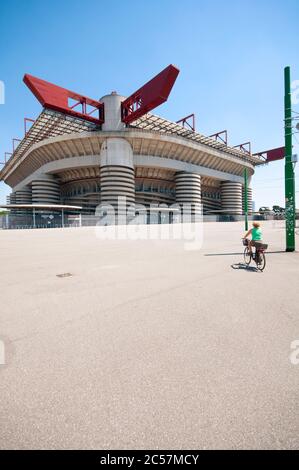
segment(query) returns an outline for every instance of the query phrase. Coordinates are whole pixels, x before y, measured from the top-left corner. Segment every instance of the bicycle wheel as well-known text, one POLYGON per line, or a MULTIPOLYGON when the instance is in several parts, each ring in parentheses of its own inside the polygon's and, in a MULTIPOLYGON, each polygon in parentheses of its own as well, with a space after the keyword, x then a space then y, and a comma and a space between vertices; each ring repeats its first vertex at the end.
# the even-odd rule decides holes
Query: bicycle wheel
POLYGON ((261 271, 263 271, 266 265, 266 258, 264 252, 259 252, 256 261, 257 268, 261 271))
POLYGON ((251 261, 251 254, 248 247, 245 247, 244 254, 244 261, 246 265, 249 265, 251 261))

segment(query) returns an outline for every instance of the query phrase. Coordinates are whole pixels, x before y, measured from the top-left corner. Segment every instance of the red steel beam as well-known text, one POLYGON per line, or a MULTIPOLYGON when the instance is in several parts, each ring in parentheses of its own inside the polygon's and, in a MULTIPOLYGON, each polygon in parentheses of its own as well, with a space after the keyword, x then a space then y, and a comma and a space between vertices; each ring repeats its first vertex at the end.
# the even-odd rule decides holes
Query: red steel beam
POLYGON ((255 156, 265 157, 265 163, 268 163, 274 161, 283 159, 285 156, 285 147, 278 147, 280 148, 276 148, 269 150, 252 154, 255 156))
POLYGON ((227 130, 223 130, 223 131, 218 132, 211 135, 208 137, 215 138, 216 141, 219 141, 219 138, 226 146, 228 141, 227 134, 227 130))
POLYGON ((8 155, 12 156, 12 153, 10 152, 5 152, 4 156, 5 160, 5 162, 6 164, 9 158, 7 160, 6 156, 8 155))
POLYGON ((27 131, 28 133, 27 128, 27 123, 29 122, 33 123, 36 121, 30 118, 25 117, 24 120, 24 133, 26 137, 27 131))
POLYGON ((7 162, 8 161, 7 156, 8 155, 12 156, 12 153, 10 152, 5 152, 4 155, 4 162, 0 162, 0 164, 5 165, 7 162))
POLYGON ((74 92, 38 78, 27 74, 25 74, 23 80, 24 82, 39 101, 43 107, 52 109, 60 112, 87 120, 96 124, 102 124, 104 121, 104 104, 100 102, 74 92), (74 106, 81 105, 81 112, 77 111, 74 111, 74 106), (92 117, 91 112, 98 111, 98 117, 92 117), (93 111, 87 113, 87 106, 93 107, 93 111), (70 99, 74 100, 75 104, 70 105, 69 101, 70 99))
POLYGON ((122 103, 122 121, 128 124, 134 121, 153 109, 165 102, 167 100, 172 88, 179 73, 179 69, 173 65, 170 65, 135 92, 122 103))
POLYGON ((245 153, 251 154, 251 142, 247 142, 234 146, 233 147, 233 148, 237 148, 245 153))
POLYGON ((188 128, 193 131, 195 132, 195 113, 188 115, 177 121, 176 122, 177 124, 181 124, 184 128, 188 128), (190 119, 192 123, 192 124, 189 123, 190 119))
POLYGON ((15 150, 15 142, 21 142, 21 139, 15 138, 12 139, 13 153, 15 150))

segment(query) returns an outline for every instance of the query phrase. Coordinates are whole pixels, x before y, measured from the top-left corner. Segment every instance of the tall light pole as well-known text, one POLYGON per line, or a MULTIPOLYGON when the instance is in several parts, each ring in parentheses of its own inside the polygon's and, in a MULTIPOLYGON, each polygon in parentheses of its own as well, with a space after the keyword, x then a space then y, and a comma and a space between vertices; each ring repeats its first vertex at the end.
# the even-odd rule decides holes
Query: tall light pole
POLYGON ((291 97, 291 91, 290 68, 288 65, 284 70, 284 76, 285 94, 284 99, 285 121, 285 203, 286 233, 286 251, 290 252, 295 250, 295 186, 294 171, 292 159, 292 120, 291 97))

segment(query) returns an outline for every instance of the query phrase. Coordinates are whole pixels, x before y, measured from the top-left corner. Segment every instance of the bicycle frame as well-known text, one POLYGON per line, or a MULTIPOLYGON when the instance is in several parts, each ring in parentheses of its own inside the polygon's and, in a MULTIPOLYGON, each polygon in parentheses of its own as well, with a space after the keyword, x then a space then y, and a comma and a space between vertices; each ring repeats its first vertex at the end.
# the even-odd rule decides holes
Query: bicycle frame
POLYGON ((264 269, 266 262, 265 254, 264 253, 269 245, 262 244, 261 242, 261 246, 251 246, 251 252, 249 249, 249 240, 247 239, 243 239, 243 244, 245 247, 244 254, 244 258, 247 265, 249 265, 252 259, 253 260, 254 260, 258 269, 261 271, 264 269), (245 256, 246 252, 251 255, 250 256, 249 261, 248 260, 247 261, 245 256), (263 263, 263 267, 261 269, 260 264, 263 263), (253 251, 252 247, 256 249, 253 251))

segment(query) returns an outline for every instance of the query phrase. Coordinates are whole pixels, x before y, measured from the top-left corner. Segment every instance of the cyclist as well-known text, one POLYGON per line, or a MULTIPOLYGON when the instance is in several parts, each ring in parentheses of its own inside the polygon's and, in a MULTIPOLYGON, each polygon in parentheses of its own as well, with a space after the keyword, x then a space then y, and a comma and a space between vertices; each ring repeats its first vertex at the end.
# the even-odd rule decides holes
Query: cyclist
POLYGON ((252 246, 256 246, 256 242, 262 243, 262 232, 260 226, 260 222, 256 221, 255 220, 252 224, 253 226, 245 235, 244 237, 245 239, 251 235, 251 238, 253 238, 249 241, 248 246, 251 256, 252 254, 252 246))

